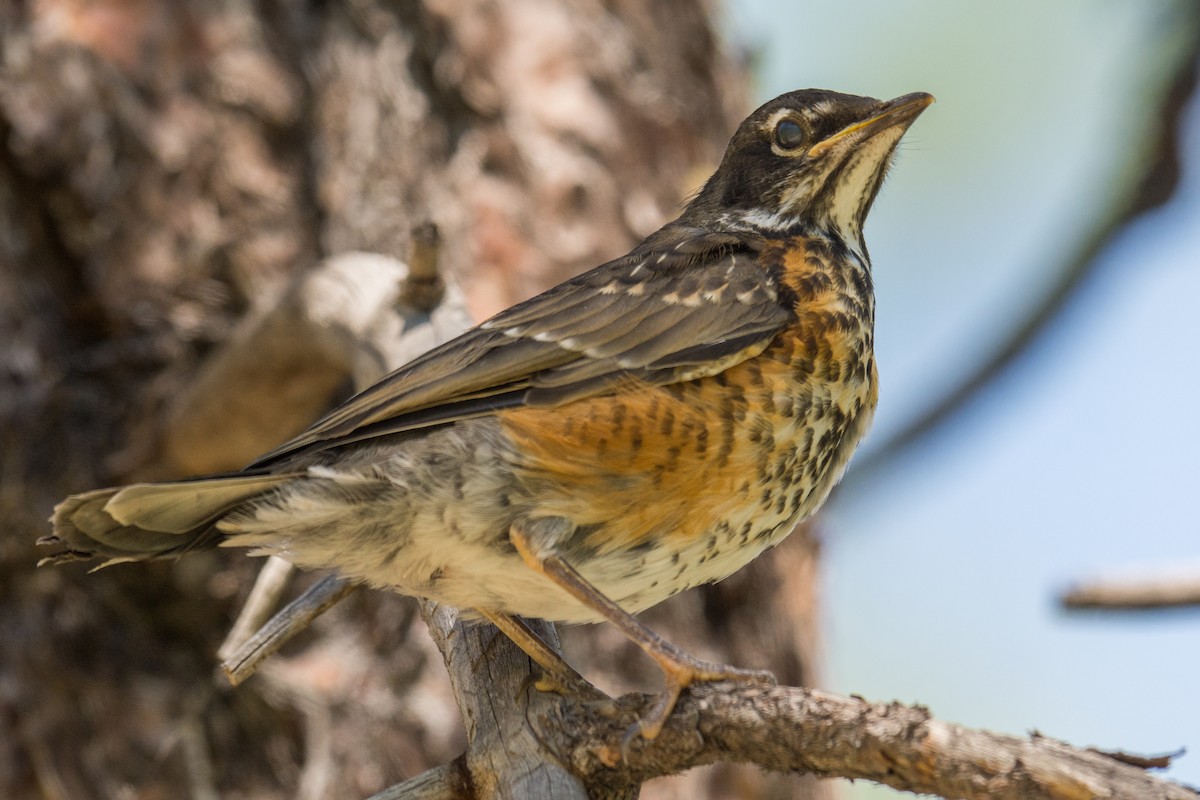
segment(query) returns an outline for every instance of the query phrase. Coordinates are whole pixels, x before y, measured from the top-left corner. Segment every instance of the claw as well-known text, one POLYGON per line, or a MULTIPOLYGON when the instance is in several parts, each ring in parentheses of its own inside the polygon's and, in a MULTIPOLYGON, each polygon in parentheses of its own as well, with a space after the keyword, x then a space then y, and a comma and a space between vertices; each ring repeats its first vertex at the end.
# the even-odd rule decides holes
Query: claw
POLYGON ((650 654, 663 671, 666 682, 663 690, 649 712, 637 724, 647 742, 654 740, 661 732, 674 709, 683 690, 698 682, 730 681, 740 683, 775 685, 776 680, 773 674, 767 671, 749 670, 700 660, 662 640, 663 651, 650 654))

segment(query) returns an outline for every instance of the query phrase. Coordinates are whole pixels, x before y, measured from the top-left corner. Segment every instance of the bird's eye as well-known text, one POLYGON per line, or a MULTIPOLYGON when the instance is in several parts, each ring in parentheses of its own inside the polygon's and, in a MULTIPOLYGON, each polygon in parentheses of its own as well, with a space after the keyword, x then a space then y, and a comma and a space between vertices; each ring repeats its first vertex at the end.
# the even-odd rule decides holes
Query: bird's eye
POLYGON ((804 142, 804 133, 802 127, 795 121, 791 119, 782 119, 777 123, 774 133, 775 143, 784 150, 791 150, 799 148, 804 142))

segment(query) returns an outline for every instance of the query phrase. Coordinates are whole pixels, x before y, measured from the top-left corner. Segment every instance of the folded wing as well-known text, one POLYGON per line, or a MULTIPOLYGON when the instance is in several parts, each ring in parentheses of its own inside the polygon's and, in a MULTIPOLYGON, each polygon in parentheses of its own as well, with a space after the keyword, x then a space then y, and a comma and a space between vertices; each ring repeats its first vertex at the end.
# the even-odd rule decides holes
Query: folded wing
POLYGON ((625 257, 610 262, 505 311, 459 337, 424 354, 340 406, 303 433, 257 461, 251 468, 274 467, 289 458, 362 440, 489 414, 497 410, 529 405, 554 405, 604 393, 623 380, 659 385, 715 374, 762 351, 794 315, 780 300, 778 285, 760 259, 760 241, 669 226, 625 257))

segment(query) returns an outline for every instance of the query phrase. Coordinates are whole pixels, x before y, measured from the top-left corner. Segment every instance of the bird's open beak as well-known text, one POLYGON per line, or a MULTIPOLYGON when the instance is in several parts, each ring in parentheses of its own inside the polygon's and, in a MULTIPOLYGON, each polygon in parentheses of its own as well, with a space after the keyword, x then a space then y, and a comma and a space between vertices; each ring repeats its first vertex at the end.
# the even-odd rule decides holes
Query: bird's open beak
POLYGON ((907 128, 935 99, 931 94, 918 92, 899 97, 887 102, 879 112, 869 118, 852 124, 812 146, 807 153, 810 158, 816 158, 843 143, 857 142, 870 138, 887 129, 895 127, 907 128))

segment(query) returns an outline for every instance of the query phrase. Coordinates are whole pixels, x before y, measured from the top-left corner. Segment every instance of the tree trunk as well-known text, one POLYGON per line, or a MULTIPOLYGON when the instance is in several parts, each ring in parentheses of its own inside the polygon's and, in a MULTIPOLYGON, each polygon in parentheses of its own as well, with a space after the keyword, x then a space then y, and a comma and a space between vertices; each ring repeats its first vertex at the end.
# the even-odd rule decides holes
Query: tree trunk
MULTIPOLYGON (((34 543, 54 502, 70 492, 132 480, 235 468, 303 427, 351 387, 350 374, 318 350, 299 349, 274 364, 270 393, 224 384, 228 406, 202 406, 223 347, 276 304, 288 286, 320 260, 357 250, 404 258, 413 225, 432 219, 443 233, 442 267, 460 283, 477 319, 622 252, 666 220, 712 168, 747 103, 743 70, 715 36, 707 11, 688 1, 560 4, 554 0, 284 3, 46 0, 0 7, 0 514, 0 795, 14 797, 350 797, 370 794, 462 753, 463 733, 439 654, 421 628, 414 601, 378 592, 358 592, 275 659, 271 677, 233 689, 213 673, 217 649, 258 563, 225 551, 89 574, 78 568, 34 571, 34 543)), ((722 585, 685 594, 645 615, 651 626, 703 657, 774 670, 782 683, 808 683, 813 678, 817 547, 806 531, 722 585)), ((567 657, 605 690, 654 689, 657 671, 612 629, 592 625, 565 631, 567 657)), ((725 765, 646 785, 643 797, 819 796, 816 782, 725 765)))

